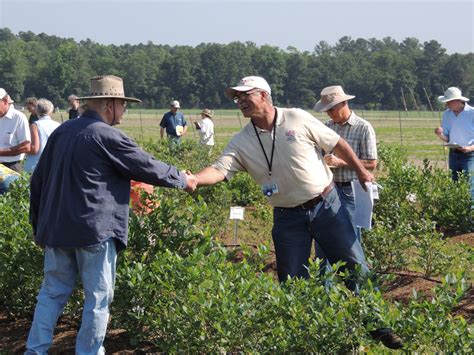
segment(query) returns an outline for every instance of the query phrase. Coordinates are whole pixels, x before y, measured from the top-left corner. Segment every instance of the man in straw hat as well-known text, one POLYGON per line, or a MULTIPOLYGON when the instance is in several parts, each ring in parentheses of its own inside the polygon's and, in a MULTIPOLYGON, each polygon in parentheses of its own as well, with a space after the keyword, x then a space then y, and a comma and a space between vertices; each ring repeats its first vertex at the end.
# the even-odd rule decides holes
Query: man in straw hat
POLYGON ((211 148, 214 144, 214 124, 212 120, 212 110, 205 108, 201 113, 201 122, 195 122, 195 128, 199 131, 200 139, 200 144, 207 147, 211 148))
MULTIPOLYGON (((345 140, 306 111, 293 108, 280 108, 273 106, 270 86, 264 78, 256 76, 250 76, 242 79, 237 86, 226 89, 226 96, 234 101, 244 116, 251 119, 250 123, 232 138, 222 154, 213 165, 205 168, 195 175, 199 186, 211 185, 224 180, 230 180, 237 172, 247 171, 261 187, 262 192, 274 208, 274 223, 272 234, 276 255, 278 278, 283 283, 290 277, 308 277, 309 260, 313 241, 316 241, 323 251, 327 261, 333 263, 344 261, 351 274, 346 283, 353 290, 357 290, 357 274, 355 270, 357 266, 366 274, 368 269, 364 253, 351 223, 346 209, 342 207, 338 194, 332 181, 332 174, 324 160, 320 150, 334 151, 354 169, 361 184, 365 188, 365 183, 373 180, 373 175, 365 169, 345 140)), ((383 328, 376 334, 388 346, 398 348, 402 346, 400 339, 393 336, 392 332, 383 328)))
POLYGON ((22 165, 21 163, 25 156, 25 153, 29 153, 31 146, 31 136, 27 118, 23 113, 15 109, 13 105, 13 101, 7 92, 2 88, 0 88, 0 163, 13 170, 18 172, 22 172, 22 165))
POLYGON ((466 103, 470 100, 463 96, 461 90, 456 87, 450 87, 445 91, 444 96, 439 96, 438 100, 446 105, 447 109, 443 114, 441 127, 435 128, 435 134, 450 146, 449 155, 449 168, 452 173, 452 180, 458 181, 458 174, 462 172, 469 177, 471 194, 471 198, 474 203, 474 108, 466 103))
POLYGON ((127 241, 131 179, 154 185, 191 191, 196 188, 195 176, 183 174, 177 168, 156 160, 122 132, 111 126, 119 124, 129 102, 140 102, 139 98, 125 97, 122 79, 115 76, 107 75, 92 77, 90 94, 79 99, 86 100, 88 110, 77 119, 67 121, 57 128, 50 137, 31 179, 30 218, 34 232, 36 244, 45 248, 44 279, 38 298, 33 322, 26 345, 27 353, 46 353, 52 343, 55 324, 75 286, 77 275, 81 278, 85 298, 81 325, 76 342, 76 354, 104 354, 103 344, 109 316, 109 306, 113 298, 117 253, 126 247, 127 241))
MULTIPOLYGON (((341 86, 331 86, 324 88, 321 92, 321 98, 315 105, 314 110, 318 112, 326 112, 331 119, 325 124, 347 141, 356 155, 367 170, 374 170, 377 163, 377 152, 375 131, 369 122, 359 117, 350 109, 348 101, 356 97, 355 96, 346 94, 341 86)), ((354 222, 355 208, 354 192, 351 184, 357 180, 357 174, 343 158, 329 152, 324 157, 325 161, 332 169, 335 184, 339 188, 341 200, 348 212, 360 241, 361 237, 360 228, 354 222)))

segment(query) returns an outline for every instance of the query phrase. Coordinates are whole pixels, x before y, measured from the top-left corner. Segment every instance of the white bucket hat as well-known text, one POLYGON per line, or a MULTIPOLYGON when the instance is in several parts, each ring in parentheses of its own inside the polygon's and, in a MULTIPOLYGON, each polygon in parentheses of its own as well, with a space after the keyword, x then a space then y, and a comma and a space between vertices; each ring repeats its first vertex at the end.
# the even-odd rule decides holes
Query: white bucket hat
POLYGON ((124 89, 123 82, 122 78, 116 76, 110 75, 102 75, 91 78, 91 84, 89 96, 77 97, 77 100, 92 99, 113 98, 122 99, 126 101, 137 102, 141 102, 141 100, 131 97, 126 97, 124 93, 124 89))
POLYGON ((440 102, 445 103, 454 100, 460 100, 464 102, 468 102, 470 100, 467 98, 462 96, 462 93, 460 89, 456 87, 450 87, 445 91, 444 96, 439 96, 438 99, 440 102))
POLYGON ((237 86, 233 87, 226 88, 225 94, 229 99, 233 99, 236 95, 237 92, 245 92, 254 89, 259 89, 264 91, 271 95, 271 89, 269 85, 265 79, 261 77, 257 76, 249 76, 241 79, 237 86))
POLYGON ((8 100, 8 103, 14 103, 14 102, 8 94, 5 89, 1 88, 0 89, 0 100, 3 100, 6 96, 8 100))
POLYGON ((170 106, 176 108, 180 109, 178 108, 180 108, 180 104, 179 101, 175 100, 173 100, 172 102, 171 100, 170 106))
POLYGON ((355 96, 345 94, 341 86, 331 86, 324 88, 321 92, 321 99, 314 105, 314 110, 318 112, 325 112, 327 111, 339 103, 345 101, 355 98, 355 96))

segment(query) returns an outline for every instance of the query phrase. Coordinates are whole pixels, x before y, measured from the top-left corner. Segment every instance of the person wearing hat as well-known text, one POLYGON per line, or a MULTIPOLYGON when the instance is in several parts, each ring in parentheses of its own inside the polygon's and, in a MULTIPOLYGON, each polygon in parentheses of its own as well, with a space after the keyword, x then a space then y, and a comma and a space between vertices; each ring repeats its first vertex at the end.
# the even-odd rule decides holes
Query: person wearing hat
POLYGON ((173 149, 181 144, 181 137, 186 134, 187 130, 187 123, 184 116, 182 112, 179 111, 180 107, 179 101, 173 100, 170 104, 170 111, 164 114, 160 123, 160 136, 163 140, 165 129, 169 142, 171 150, 173 149))
POLYGON ((23 113, 15 109, 12 103, 14 102, 4 88, 0 88, 0 163, 15 171, 20 172, 22 171, 22 161, 25 157, 25 153, 29 153, 31 146, 31 136, 27 118, 23 113))
POLYGON ((200 139, 200 144, 204 146, 210 147, 214 146, 214 124, 212 120, 212 111, 206 108, 201 113, 201 122, 195 122, 195 128, 199 131, 200 139))
POLYGON ((460 173, 466 174, 469 178, 472 202, 474 202, 474 108, 466 103, 470 100, 463 96, 461 90, 456 87, 450 87, 445 92, 443 96, 439 96, 438 100, 446 105, 447 108, 443 114, 441 127, 435 128, 435 134, 450 146, 449 155, 449 168, 452 173, 452 180, 457 181, 460 173))
POLYGON ((122 78, 110 75, 92 77, 90 93, 77 99, 86 100, 87 110, 79 118, 66 121, 52 133, 31 178, 30 207, 30 217, 36 244, 44 248, 44 279, 38 296, 33 321, 26 345, 26 353, 45 354, 52 343, 54 329, 58 318, 75 286, 77 276, 81 279, 85 295, 81 326, 78 332, 75 351, 79 354, 101 354, 105 352, 103 346, 109 315, 109 305, 113 299, 117 253, 126 247, 127 239, 131 180, 139 181, 158 186, 183 189, 190 192, 196 188, 196 179, 192 176, 179 171, 176 167, 163 163, 144 151, 120 130, 112 126, 119 124, 129 102, 140 102, 139 98, 125 97, 122 78))
MULTIPOLYGON (((375 131, 370 123, 358 116, 350 109, 348 101, 356 97, 355 96, 346 94, 341 86, 331 86, 324 88, 321 92, 321 99, 314 105, 314 110, 318 112, 325 112, 331 119, 325 124, 337 133, 348 142, 354 152, 366 169, 371 171, 375 169, 377 164, 377 152, 375 131)), ((361 229, 354 223, 355 207, 354 193, 352 186, 352 182, 357 180, 357 174, 344 159, 328 152, 324 157, 325 162, 331 167, 335 184, 339 188, 340 192, 341 201, 348 211, 360 241, 361 238, 361 229)))
MULTIPOLYGON (((237 86, 229 87, 225 93, 227 97, 235 102, 244 116, 250 118, 250 122, 232 138, 222 154, 213 164, 196 173, 198 186, 211 185, 225 180, 229 180, 237 173, 246 171, 260 185, 262 192, 273 207, 274 221, 272 234, 276 257, 278 277, 280 282, 285 282, 290 277, 309 277, 308 270, 313 240, 321 247, 326 258, 331 264, 341 261, 345 262, 345 268, 349 269, 351 276, 346 280, 349 288, 357 292, 357 283, 356 266, 366 275, 368 269, 364 253, 346 210, 341 205, 338 193, 333 184, 333 174, 324 161, 321 151, 333 151, 347 162, 356 173, 360 183, 365 189, 365 183, 374 180, 373 175, 365 169, 345 140, 306 111, 295 108, 281 108, 273 106, 270 86, 264 78, 257 76, 250 76, 242 79, 237 86)), ((399 348, 402 344, 391 331, 383 329, 378 330, 377 336, 389 346, 399 348)))

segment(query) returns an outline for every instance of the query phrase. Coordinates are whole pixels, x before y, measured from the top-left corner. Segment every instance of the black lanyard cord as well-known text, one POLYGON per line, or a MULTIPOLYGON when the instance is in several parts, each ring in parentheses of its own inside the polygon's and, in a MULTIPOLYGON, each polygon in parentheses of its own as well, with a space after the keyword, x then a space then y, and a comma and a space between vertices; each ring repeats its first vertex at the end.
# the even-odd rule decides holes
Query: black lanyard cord
POLYGON ((269 176, 273 175, 272 174, 273 157, 274 157, 276 130, 277 111, 275 108, 275 112, 272 129, 273 137, 272 147, 270 161, 268 158, 262 142, 257 131, 255 124, 252 122, 253 127, 260 145, 262 150, 269 169, 269 176))

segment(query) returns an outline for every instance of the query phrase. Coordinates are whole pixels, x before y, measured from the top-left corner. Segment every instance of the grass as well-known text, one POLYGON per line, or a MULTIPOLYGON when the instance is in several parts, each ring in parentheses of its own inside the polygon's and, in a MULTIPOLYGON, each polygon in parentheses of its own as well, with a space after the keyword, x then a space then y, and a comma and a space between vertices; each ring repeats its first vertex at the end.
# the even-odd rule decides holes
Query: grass
MULTIPOLYGON (((440 166, 446 166, 447 156, 447 150, 443 147, 442 143, 433 133, 435 127, 439 126, 441 113, 426 111, 421 112, 413 111, 374 111, 354 110, 357 114, 370 122, 374 127, 377 137, 377 141, 389 145, 405 147, 410 160, 418 164, 425 158, 440 166)), ((159 124, 164 113, 168 111, 167 109, 145 110, 131 108, 127 113, 119 128, 136 140, 160 139, 160 129, 159 124)), ((214 110, 214 117, 216 141, 223 144, 227 143, 233 135, 250 121, 243 117, 239 110, 214 110)), ((189 125, 187 135, 183 138, 198 140, 198 135, 191 122, 199 119, 201 110, 197 109, 184 109, 184 113, 189 125)), ((67 114, 62 111, 54 114, 55 119, 59 121, 67 119, 67 114)), ((315 117, 324 122, 328 119, 326 115, 310 111, 315 117)))

